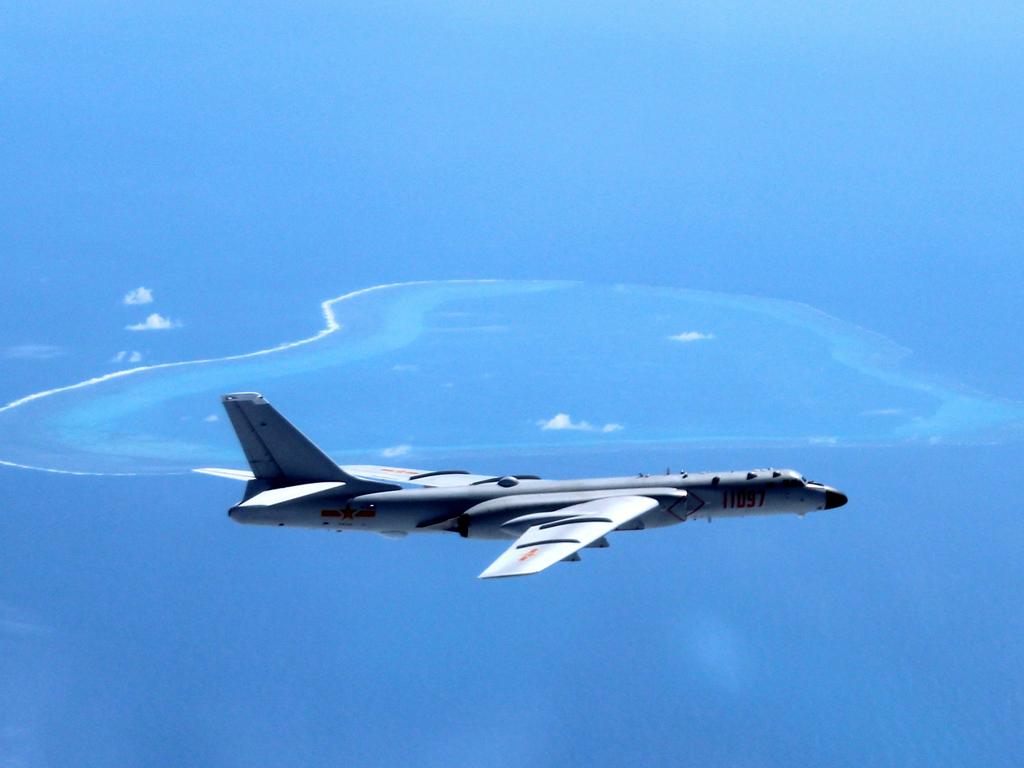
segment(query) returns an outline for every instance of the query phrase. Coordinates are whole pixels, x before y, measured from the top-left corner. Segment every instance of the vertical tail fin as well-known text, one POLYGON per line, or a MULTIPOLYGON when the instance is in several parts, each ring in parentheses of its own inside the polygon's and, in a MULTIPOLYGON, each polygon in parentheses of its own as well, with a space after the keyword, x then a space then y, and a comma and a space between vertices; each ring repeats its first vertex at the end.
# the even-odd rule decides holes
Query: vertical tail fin
POLYGON ((377 491, 395 487, 382 483, 372 483, 349 475, 297 429, 258 393, 233 393, 222 396, 222 402, 257 482, 274 488, 312 482, 336 481, 345 483, 355 492, 377 491))

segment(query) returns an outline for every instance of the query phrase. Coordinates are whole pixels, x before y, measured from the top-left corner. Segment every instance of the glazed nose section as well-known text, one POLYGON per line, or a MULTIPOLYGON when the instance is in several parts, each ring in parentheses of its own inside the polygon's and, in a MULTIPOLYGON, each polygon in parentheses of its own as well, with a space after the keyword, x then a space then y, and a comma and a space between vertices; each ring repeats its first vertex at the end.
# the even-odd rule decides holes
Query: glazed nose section
POLYGON ((841 507, 848 502, 848 497, 844 494, 836 490, 830 488, 825 491, 825 510, 841 507))

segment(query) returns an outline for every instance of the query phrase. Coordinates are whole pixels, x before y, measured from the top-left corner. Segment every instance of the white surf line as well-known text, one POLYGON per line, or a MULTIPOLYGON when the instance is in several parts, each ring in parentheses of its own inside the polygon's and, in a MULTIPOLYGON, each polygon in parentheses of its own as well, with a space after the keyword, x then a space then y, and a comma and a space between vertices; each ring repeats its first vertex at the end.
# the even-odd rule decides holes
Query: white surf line
MULTIPOLYGON (((12 410, 33 401, 64 392, 90 387, 115 379, 148 371, 237 360, 258 357, 310 344, 342 329, 336 318, 334 305, 369 293, 394 288, 433 284, 487 284, 501 281, 492 279, 461 279, 457 280, 426 280, 397 282, 372 286, 347 293, 321 302, 320 306, 325 326, 310 337, 251 352, 215 358, 210 358, 154 364, 116 371, 71 384, 30 394, 0 406, 0 413, 12 410)), ((133 476, 140 473, 123 473, 81 472, 25 465, 0 459, 0 466, 4 466, 63 474, 105 476, 133 476)))
MULTIPOLYGON (((124 472, 112 473, 81 471, 66 470, 22 464, 0 459, 0 466, 4 466, 19 469, 23 469, 48 473, 55 474, 78 476, 111 477, 135 477, 153 473, 144 473, 124 472)), ((188 474, 188 472, 182 471, 176 472, 159 473, 163 476, 165 475, 188 474)))

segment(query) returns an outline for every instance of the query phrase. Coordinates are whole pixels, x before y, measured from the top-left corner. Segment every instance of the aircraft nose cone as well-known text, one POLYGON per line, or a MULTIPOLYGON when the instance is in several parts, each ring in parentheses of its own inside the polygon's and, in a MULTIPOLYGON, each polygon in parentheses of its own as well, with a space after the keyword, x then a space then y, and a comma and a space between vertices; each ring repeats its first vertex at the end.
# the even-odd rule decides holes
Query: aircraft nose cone
POLYGON ((844 505, 848 502, 848 497, 844 494, 835 490, 830 489, 825 491, 825 509, 832 509, 840 507, 844 505))

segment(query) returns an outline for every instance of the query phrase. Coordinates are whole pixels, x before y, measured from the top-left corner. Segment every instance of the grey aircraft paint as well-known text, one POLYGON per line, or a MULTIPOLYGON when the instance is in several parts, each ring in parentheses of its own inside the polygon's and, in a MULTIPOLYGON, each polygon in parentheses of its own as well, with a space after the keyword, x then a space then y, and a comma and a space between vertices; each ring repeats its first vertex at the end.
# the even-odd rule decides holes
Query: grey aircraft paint
POLYGON ((461 471, 424 471, 391 467, 337 465, 257 393, 225 394, 223 403, 252 472, 207 468, 195 471, 249 481, 242 501, 228 511, 232 519, 243 524, 372 531, 397 537, 412 533, 447 532, 470 538, 515 540, 511 547, 481 575, 487 577, 533 574, 560 560, 578 560, 579 548, 607 546, 606 533, 664 527, 689 520, 791 513, 799 515, 844 506, 848 497, 832 487, 807 480, 791 469, 772 469, 557 480, 520 476, 488 477, 461 471))

